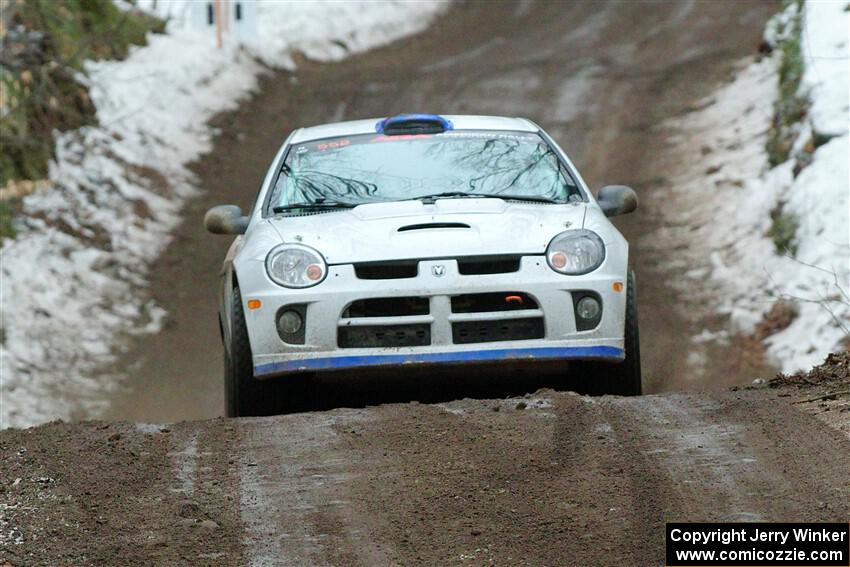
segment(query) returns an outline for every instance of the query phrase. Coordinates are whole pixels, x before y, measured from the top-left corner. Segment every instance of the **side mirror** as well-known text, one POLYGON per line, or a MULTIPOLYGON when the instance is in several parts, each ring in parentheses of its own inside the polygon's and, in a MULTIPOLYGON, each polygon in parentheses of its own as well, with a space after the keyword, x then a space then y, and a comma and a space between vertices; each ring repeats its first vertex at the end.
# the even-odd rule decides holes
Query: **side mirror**
POLYGON ((210 233, 217 234, 231 234, 233 235, 244 234, 248 226, 249 218, 243 215, 241 208, 235 205, 221 205, 209 209, 205 215, 204 220, 204 226, 210 233))
POLYGON ((607 217, 630 213, 637 209, 638 199, 634 190, 629 187, 620 185, 610 185, 602 188, 599 192, 597 199, 598 203, 607 217))

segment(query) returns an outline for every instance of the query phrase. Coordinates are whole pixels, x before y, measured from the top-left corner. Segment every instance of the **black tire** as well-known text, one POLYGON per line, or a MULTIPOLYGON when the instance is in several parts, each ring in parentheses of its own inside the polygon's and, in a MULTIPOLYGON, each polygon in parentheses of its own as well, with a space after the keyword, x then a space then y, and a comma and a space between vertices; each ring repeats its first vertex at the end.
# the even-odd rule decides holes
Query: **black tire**
POLYGON ((625 344, 625 358, 622 362, 614 364, 602 362, 591 362, 578 364, 579 386, 585 386, 592 394, 605 395, 636 396, 642 394, 642 382, 640 356, 638 312, 636 279, 633 271, 629 270, 627 282, 627 296, 625 318, 624 340, 625 344))
POLYGON ((225 411, 228 417, 263 415, 268 413, 269 396, 267 391, 270 385, 260 382, 254 378, 252 356, 240 291, 238 287, 231 290, 230 330, 229 344, 225 344, 224 363, 225 411))

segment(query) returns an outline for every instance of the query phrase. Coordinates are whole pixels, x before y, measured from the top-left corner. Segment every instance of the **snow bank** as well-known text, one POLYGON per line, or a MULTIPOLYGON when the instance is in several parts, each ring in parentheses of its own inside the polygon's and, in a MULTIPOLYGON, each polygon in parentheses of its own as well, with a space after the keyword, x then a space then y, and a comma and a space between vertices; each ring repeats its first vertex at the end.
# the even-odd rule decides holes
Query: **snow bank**
POLYGON ((848 70, 850 54, 850 12, 846 11, 847 2, 809 0, 805 5, 802 35, 802 45, 805 62, 805 71, 802 88, 809 93, 811 105, 808 115, 815 132, 833 136, 848 135, 848 100, 850 96, 850 74, 848 70))
POLYGON ((193 30, 179 16, 192 7, 190 2, 138 2, 164 15, 177 15, 165 35, 151 35, 147 46, 134 49, 125 61, 88 62, 86 67, 92 100, 96 104, 99 126, 57 135, 57 155, 48 175, 53 187, 26 196, 17 239, 4 242, 0 260, 0 426, 26 426, 57 418, 65 419, 96 414, 111 383, 93 378, 95 369, 115 359, 115 336, 158 331, 165 312, 159 307, 139 300, 136 291, 146 285, 146 271, 168 242, 168 234, 178 221, 182 203, 197 191, 194 178, 185 165, 210 150, 212 133, 205 123, 216 113, 233 107, 256 86, 257 77, 265 69, 256 58, 274 66, 293 67, 291 52, 300 50, 315 60, 335 60, 424 29, 447 4, 432 2, 272 2, 255 4, 257 29, 247 49, 231 43, 218 50, 211 34, 193 30))
POLYGON ((779 298, 797 307, 799 313, 790 326, 766 337, 767 354, 785 373, 808 368, 821 362, 829 352, 842 349, 850 328, 850 150, 848 146, 848 77, 850 13, 843 11, 845 3, 809 1, 804 5, 802 39, 805 70, 800 93, 810 99, 810 108, 788 161, 770 169, 765 146, 777 93, 779 53, 746 66, 734 81, 713 94, 709 106, 670 124, 678 133, 671 162, 680 164, 665 198, 671 201, 664 206, 670 224, 661 236, 690 246, 683 254, 692 267, 683 289, 701 288, 718 311, 730 315, 731 333, 753 333, 779 298), (797 220, 795 257, 778 253, 769 232, 776 212, 797 220), (828 140, 814 151, 810 164, 795 174, 796 153, 817 139, 828 140))

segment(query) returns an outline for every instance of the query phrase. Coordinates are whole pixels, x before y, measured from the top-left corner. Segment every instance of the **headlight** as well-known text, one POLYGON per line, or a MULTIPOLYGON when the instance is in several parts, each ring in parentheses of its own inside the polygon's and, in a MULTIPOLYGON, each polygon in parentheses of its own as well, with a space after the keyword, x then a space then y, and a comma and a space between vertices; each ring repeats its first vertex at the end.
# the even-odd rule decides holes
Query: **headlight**
POLYGON ((283 244, 272 249, 267 255, 265 264, 268 275, 276 283, 282 286, 292 288, 305 288, 318 284, 325 278, 327 271, 326 263, 321 254, 309 247, 298 244, 283 244))
POLYGON ((546 255, 549 266, 554 270, 561 273, 573 275, 579 275, 591 272, 601 265, 605 257, 605 245, 597 234, 589 230, 582 229, 566 231, 553 238, 547 248, 546 255))

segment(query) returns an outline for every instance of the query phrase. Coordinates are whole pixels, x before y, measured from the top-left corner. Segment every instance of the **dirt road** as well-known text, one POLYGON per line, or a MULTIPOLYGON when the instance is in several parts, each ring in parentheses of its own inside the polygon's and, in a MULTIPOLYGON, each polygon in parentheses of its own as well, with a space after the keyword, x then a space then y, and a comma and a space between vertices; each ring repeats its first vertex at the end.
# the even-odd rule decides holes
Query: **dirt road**
MULTIPOLYGON (((560 141, 594 190, 610 182, 634 185, 641 197, 639 213, 617 222, 629 238, 640 285, 645 388, 650 391, 723 386, 751 378, 750 369, 733 348, 697 370, 688 365, 691 331, 703 329, 705 314, 690 298, 678 296, 666 283, 677 275, 668 252, 647 236, 661 223, 656 211, 665 204, 653 201, 653 188, 664 181, 664 172, 655 169, 654 156, 664 151, 665 136, 658 126, 664 118, 683 112, 729 75, 732 63, 753 51, 765 22, 776 6, 770 2, 725 3, 688 1, 660 3, 618 2, 472 2, 459 4, 420 36, 336 64, 318 65, 303 61, 296 74, 281 73, 268 78, 256 98, 217 120, 220 131, 213 153, 194 167, 207 194, 187 206, 184 223, 152 273, 151 295, 170 313, 165 331, 131 343, 129 353, 110 371, 127 375, 123 390, 111 391, 108 418, 156 421, 215 417, 222 414, 221 350, 216 319, 218 269, 230 239, 205 234, 201 229, 204 210, 215 204, 234 203, 249 206, 269 162, 285 135, 295 127, 342 119, 379 116, 406 111, 523 115, 538 121, 560 141)), ((421 399, 422 390, 400 383, 379 389, 381 397, 341 401, 342 406, 421 399)), ((494 396, 486 381, 455 381, 448 398, 494 396)), ((533 391, 546 383, 523 381, 505 383, 504 394, 533 391)))
MULTIPOLYGON (((689 382, 689 336, 706 314, 665 285, 676 273, 667 254, 647 237, 659 223, 652 188, 665 181, 652 156, 665 150, 661 120, 684 111, 728 74, 734 61, 752 51, 773 3, 681 2, 677 3, 460 3, 426 34, 334 65, 301 64, 297 74, 271 75, 256 98, 217 121, 221 131, 213 153, 195 166, 207 194, 190 204, 175 240, 153 272, 152 296, 171 313, 164 332, 135 342, 116 370, 127 373, 126 387, 113 396, 109 418, 173 425, 89 422, 0 431, 0 564, 25 565, 551 565, 638 566, 662 564, 664 520, 847 520, 850 516, 850 426, 845 416, 837 430, 809 413, 848 416, 846 401, 794 403, 812 396, 792 388, 672 393, 668 391, 722 386, 749 377, 739 352, 732 350, 712 359, 698 379, 689 382), (388 376, 364 382, 343 379, 315 385, 313 413, 235 420, 180 421, 221 415, 221 350, 215 316, 217 272, 228 241, 201 233, 201 217, 208 206, 232 201, 247 207, 269 161, 286 133, 299 125, 414 110, 526 115, 543 124, 566 147, 594 189, 615 181, 636 186, 642 198, 640 213, 620 224, 632 243, 641 292, 642 333, 648 390, 668 393, 637 398, 590 398, 556 390, 564 383, 528 368, 513 373, 486 371, 460 379, 432 376, 388 376)), ((840 370, 845 391, 850 360, 840 370)))
POLYGON ((497 400, 463 400, 440 405, 403 404, 266 418, 196 422, 164 426, 115 423, 56 424, 0 434, 0 560, 19 565, 527 565, 649 566, 662 564, 664 520, 846 520, 850 515, 850 439, 796 408, 800 391, 774 390, 661 395, 636 398, 591 398, 545 390, 529 397, 497 400))

